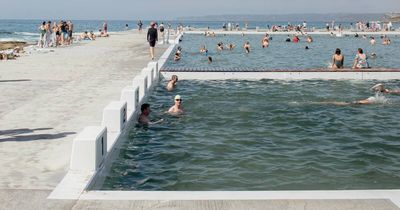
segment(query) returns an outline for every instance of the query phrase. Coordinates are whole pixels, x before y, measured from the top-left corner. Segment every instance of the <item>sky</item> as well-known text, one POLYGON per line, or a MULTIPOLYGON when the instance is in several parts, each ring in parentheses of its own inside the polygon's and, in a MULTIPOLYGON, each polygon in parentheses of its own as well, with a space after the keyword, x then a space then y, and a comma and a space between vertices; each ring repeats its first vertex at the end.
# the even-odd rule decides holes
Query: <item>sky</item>
POLYGON ((58 19, 123 20, 135 20, 139 19, 152 20, 168 20, 180 17, 231 14, 275 14, 334 13, 377 13, 400 12, 400 0, 291 0, 106 0, 10 0, 0 0, 0 19, 58 19))

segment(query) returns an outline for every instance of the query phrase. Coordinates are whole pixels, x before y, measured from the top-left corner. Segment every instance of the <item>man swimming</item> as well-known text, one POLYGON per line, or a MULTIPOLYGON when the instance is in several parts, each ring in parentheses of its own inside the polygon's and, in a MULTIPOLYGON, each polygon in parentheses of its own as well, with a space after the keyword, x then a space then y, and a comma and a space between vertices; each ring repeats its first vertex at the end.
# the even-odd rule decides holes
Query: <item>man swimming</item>
POLYGON ((175 104, 170 108, 168 112, 171 114, 180 114, 184 113, 184 111, 182 105, 182 99, 180 95, 176 95, 174 99, 175 99, 175 104))
POLYGON ((394 90, 386 89, 383 84, 380 83, 375 85, 370 89, 376 92, 388 94, 400 94, 400 89, 394 90))
POLYGON ((245 48, 243 49, 245 49, 247 54, 251 53, 250 52, 250 47, 251 47, 249 42, 246 42, 243 47, 245 48))
POLYGON ((151 122, 149 116, 151 112, 150 105, 146 103, 141 105, 141 113, 138 119, 138 122, 141 124, 146 125, 150 125, 159 123, 163 121, 163 119, 161 119, 155 122, 151 122))
POLYGON ((265 48, 269 46, 269 36, 267 33, 266 35, 262 40, 262 47, 265 48))
POLYGON ((176 75, 172 75, 171 79, 168 83, 166 89, 169 91, 173 91, 177 84, 178 78, 178 76, 176 75))

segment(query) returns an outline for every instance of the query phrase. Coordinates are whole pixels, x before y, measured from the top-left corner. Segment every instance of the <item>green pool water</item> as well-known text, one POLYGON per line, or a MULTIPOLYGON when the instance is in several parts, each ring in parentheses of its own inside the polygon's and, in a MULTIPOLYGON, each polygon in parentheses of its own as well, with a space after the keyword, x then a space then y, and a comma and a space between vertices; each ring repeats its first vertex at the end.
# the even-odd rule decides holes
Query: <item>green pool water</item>
MULTIPOLYGON (((120 149, 120 153, 107 175, 101 190, 142 190, 157 191, 162 190, 179 191, 194 190, 198 191, 213 190, 325 190, 352 189, 400 189, 400 96, 392 95, 380 96, 379 104, 363 106, 359 105, 339 106, 320 103, 335 101, 353 101, 367 98, 375 94, 368 89, 376 82, 372 81, 276 81, 272 80, 250 81, 229 81, 180 81, 175 92, 166 92, 163 80, 160 86, 156 88, 148 100, 153 111, 151 114, 152 120, 165 119, 164 123, 146 128, 139 126, 132 126, 120 149), (179 117, 170 116, 164 112, 172 105, 175 94, 181 94, 186 113, 179 117)), ((390 81, 385 83, 389 87, 395 89, 400 87, 400 81, 390 81)))

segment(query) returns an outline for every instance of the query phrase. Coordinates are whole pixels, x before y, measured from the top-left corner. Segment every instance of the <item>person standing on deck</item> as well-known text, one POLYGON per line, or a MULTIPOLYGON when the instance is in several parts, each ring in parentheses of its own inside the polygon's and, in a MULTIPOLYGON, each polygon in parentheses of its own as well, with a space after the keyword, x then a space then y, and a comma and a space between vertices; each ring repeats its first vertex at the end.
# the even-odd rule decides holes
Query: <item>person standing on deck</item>
POLYGON ((154 48, 158 39, 158 32, 156 28, 156 23, 152 21, 151 26, 148 30, 147 36, 147 40, 149 43, 150 47, 150 51, 151 59, 154 60, 154 48))

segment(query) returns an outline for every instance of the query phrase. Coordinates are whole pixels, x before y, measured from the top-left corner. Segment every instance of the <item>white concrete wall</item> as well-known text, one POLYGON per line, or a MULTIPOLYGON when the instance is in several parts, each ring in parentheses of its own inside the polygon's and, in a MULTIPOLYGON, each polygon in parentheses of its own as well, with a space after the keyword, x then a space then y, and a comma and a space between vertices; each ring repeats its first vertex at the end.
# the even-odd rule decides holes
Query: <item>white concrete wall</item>
POLYGON ((306 71, 308 72, 161 72, 164 78, 169 78, 173 75, 177 75, 179 78, 179 80, 220 80, 235 79, 240 80, 244 79, 249 80, 271 79, 284 80, 305 80, 314 79, 331 80, 329 79, 338 80, 344 79, 359 80, 385 80, 400 79, 400 72, 365 72, 359 71, 337 72, 312 72, 306 71))
POLYGON ((127 122, 127 102, 125 101, 113 101, 105 107, 103 111, 103 115, 102 126, 108 127, 107 128, 107 151, 111 151, 112 148, 115 142, 124 128, 127 122))

